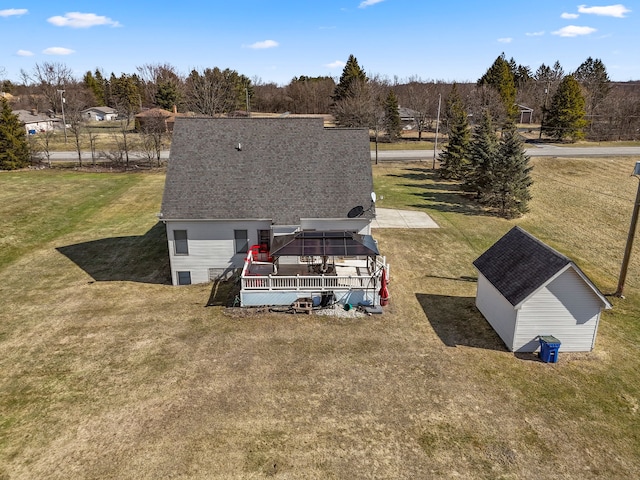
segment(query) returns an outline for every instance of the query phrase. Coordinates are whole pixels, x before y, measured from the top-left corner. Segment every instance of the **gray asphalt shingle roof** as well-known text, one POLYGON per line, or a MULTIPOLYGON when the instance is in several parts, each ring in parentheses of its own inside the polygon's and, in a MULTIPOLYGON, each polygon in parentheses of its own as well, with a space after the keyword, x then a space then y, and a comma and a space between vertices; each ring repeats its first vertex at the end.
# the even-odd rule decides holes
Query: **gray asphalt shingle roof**
POLYGON ((363 129, 325 129, 321 118, 176 118, 162 205, 163 219, 271 219, 275 225, 298 225, 301 218, 346 218, 350 209, 358 205, 370 206, 373 185, 368 131, 363 129))
POLYGON ((477 259, 473 263, 480 273, 514 306, 518 305, 569 264, 584 278, 586 282, 603 301, 606 305, 610 305, 600 291, 592 284, 575 264, 567 257, 556 251, 516 225, 477 259))

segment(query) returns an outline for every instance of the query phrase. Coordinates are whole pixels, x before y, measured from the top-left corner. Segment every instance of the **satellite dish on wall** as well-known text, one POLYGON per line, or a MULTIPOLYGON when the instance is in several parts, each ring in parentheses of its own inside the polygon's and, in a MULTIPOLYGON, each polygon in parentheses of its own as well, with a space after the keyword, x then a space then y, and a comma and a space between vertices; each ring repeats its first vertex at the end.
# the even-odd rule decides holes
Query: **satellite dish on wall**
POLYGON ((347 218, 355 218, 360 216, 364 213, 364 209, 363 206, 357 206, 353 208, 347 213, 347 218))
POLYGON ((375 192, 371 192, 371 199, 373 203, 375 203, 377 199, 376 193, 375 192))

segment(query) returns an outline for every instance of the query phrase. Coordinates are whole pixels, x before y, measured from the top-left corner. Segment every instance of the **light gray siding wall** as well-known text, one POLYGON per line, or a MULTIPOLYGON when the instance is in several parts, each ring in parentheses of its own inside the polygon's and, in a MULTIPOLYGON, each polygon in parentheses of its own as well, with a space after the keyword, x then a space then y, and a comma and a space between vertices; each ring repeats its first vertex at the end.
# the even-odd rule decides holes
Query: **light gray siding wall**
POLYGON ((217 276, 231 271, 236 268, 241 268, 246 257, 246 253, 235 254, 235 247, 234 230, 247 230, 250 246, 258 243, 258 230, 267 230, 271 228, 270 221, 205 221, 201 222, 175 221, 167 221, 166 225, 172 280, 173 285, 178 285, 177 271, 190 271, 192 284, 210 282, 210 269, 217 276), (175 255, 173 230, 186 230, 189 251, 188 255, 175 255))
POLYGON ((371 235, 370 219, 364 218, 357 218, 353 219, 301 219, 301 224, 300 226, 302 230, 308 230, 327 231, 331 230, 336 231, 343 231, 356 232, 360 234, 367 235, 371 235))
POLYGON ((539 348, 539 343, 537 339, 538 335, 552 335, 561 341, 560 351, 591 351, 594 344, 601 310, 603 306, 601 300, 572 267, 568 269, 539 291, 523 304, 519 312, 516 335, 514 345, 516 351, 531 352, 539 348))
POLYGON ((480 273, 479 274, 477 289, 476 304, 477 307, 503 341, 509 350, 513 350, 513 343, 516 321, 516 312, 513 307, 491 283, 480 273))

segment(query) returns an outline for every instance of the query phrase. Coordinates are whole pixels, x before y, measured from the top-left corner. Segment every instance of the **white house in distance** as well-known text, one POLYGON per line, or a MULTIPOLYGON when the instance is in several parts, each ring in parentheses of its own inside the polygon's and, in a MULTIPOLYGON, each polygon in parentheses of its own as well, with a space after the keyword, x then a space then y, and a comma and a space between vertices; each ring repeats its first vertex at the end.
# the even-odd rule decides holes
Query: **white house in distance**
POLYGON ((195 118, 177 117, 175 123, 160 218, 166 225, 173 285, 204 283, 241 272, 241 302, 243 306, 260 305, 289 305, 298 299, 332 295, 336 300, 350 303, 377 302, 384 262, 371 235, 371 222, 375 213, 368 130, 324 128, 322 118, 195 118))
POLYGON ((18 116, 19 121, 24 125, 27 134, 35 134, 47 131, 50 131, 54 129, 58 119, 50 117, 44 114, 40 114, 35 110, 14 110, 12 113, 18 116))
POLYGON ((87 121, 110 121, 116 119, 118 114, 116 110, 110 107, 104 106, 98 107, 91 107, 86 109, 81 112, 83 119, 87 121))
POLYGON ((591 351, 594 347, 600 316, 603 309, 609 309, 613 306, 574 262, 537 239, 521 228, 514 227, 477 259, 473 263, 479 272, 477 289, 476 306, 505 343, 508 349, 515 352, 535 352, 539 347, 539 336, 552 335, 561 341, 560 350, 568 352, 591 351))

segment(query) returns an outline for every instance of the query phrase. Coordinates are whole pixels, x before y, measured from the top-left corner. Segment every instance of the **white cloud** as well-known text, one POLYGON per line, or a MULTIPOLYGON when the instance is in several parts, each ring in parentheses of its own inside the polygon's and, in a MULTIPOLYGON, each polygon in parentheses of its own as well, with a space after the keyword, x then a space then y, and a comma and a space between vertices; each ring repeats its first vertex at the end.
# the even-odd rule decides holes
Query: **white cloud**
POLYGON ((345 62, 338 60, 335 61, 331 63, 323 65, 331 69, 342 68, 346 65, 345 62))
POLYGON ((560 15, 562 19, 575 19, 579 17, 579 14, 573 13, 569 13, 565 12, 560 15))
POLYGON ((26 14, 29 11, 26 9, 3 9, 5 10, 0 10, 0 17, 19 16, 26 14))
POLYGON ((248 48, 257 49, 265 49, 277 47, 279 46, 279 43, 273 40, 266 40, 264 41, 255 42, 255 43, 248 46, 248 48))
POLYGON ((499 38, 496 40, 500 43, 507 43, 505 44, 511 43, 513 39, 509 37, 502 37, 504 38, 499 38))
POLYGON ((46 49, 41 52, 48 55, 69 55, 76 52, 74 50, 62 47, 50 47, 46 49))
POLYGON ((359 8, 365 8, 382 2, 385 0, 364 0, 359 4, 359 8))
POLYGON ((527 36, 543 36, 545 33, 545 31, 539 31, 537 32, 530 32, 524 34, 527 36))
POLYGON ((595 28, 584 26, 579 26, 569 25, 551 33, 563 37, 574 37, 584 35, 588 35, 595 32, 596 30, 595 28))
POLYGON ((591 14, 603 16, 609 16, 619 18, 625 18, 625 14, 631 12, 631 10, 626 8, 623 4, 616 4, 615 5, 603 6, 596 6, 590 7, 583 5, 578 6, 578 12, 585 14, 591 14))
POLYGON ((50 17, 47 21, 55 26, 77 28, 89 28, 94 26, 107 25, 114 27, 121 27, 120 23, 104 16, 100 16, 92 13, 68 12, 63 16, 56 16, 50 17))
POLYGON ((27 50, 23 50, 21 49, 16 52, 16 55, 26 57, 32 56, 35 54, 32 52, 27 50))

